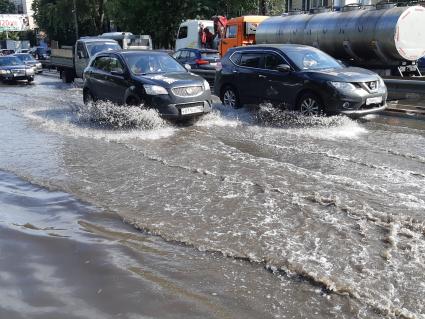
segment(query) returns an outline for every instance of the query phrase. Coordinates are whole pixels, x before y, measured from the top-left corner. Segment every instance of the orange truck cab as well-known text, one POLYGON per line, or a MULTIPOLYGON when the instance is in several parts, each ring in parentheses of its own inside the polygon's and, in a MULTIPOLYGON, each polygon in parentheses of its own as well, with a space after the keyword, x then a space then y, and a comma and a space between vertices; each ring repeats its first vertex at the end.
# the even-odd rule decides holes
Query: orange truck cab
POLYGON ((228 20, 227 23, 224 37, 221 39, 219 51, 221 56, 224 56, 228 49, 233 47, 250 45, 255 44, 255 35, 257 27, 261 22, 268 18, 268 16, 243 16, 228 20))

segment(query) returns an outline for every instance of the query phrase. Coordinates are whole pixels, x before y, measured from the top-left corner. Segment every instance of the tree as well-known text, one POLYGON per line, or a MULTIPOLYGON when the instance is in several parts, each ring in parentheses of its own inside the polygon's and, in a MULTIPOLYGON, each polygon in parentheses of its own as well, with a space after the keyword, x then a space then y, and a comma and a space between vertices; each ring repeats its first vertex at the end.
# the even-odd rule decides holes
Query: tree
MULTIPOLYGON (((73 17, 73 5, 72 1, 66 0, 34 0, 32 7, 34 14, 34 18, 40 29, 46 31, 51 39, 56 40, 63 44, 72 45, 75 41, 75 23, 73 17)), ((101 34, 105 29, 105 13, 104 8, 106 0, 76 0, 78 29, 80 36, 88 36, 101 34)))
POLYGON ((0 14, 5 14, 14 13, 16 12, 16 8, 14 3, 13 3, 8 0, 0 0, 0 14))

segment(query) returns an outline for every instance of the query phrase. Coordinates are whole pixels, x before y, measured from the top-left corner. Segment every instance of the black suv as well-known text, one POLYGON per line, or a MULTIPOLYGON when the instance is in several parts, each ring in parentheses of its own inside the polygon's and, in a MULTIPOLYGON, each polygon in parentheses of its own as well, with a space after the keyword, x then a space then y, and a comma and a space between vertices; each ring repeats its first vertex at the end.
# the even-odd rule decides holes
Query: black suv
POLYGON ((114 52, 103 52, 96 55, 90 62, 84 73, 84 84, 83 95, 85 103, 98 100, 108 100, 118 104, 137 105, 154 108, 165 118, 176 119, 195 117, 211 111, 212 102, 209 83, 199 76, 190 73, 174 59, 164 52, 146 51, 116 51, 114 52))
POLYGON ((251 103, 271 102, 273 104, 283 105, 286 109, 298 111, 305 115, 336 114, 341 113, 353 116, 360 116, 381 111, 386 108, 387 90, 383 81, 376 73, 362 68, 346 67, 325 53, 315 48, 307 46, 290 44, 280 45, 257 45, 230 49, 222 59, 222 68, 217 72, 214 87, 215 92, 226 106, 235 107, 251 103))

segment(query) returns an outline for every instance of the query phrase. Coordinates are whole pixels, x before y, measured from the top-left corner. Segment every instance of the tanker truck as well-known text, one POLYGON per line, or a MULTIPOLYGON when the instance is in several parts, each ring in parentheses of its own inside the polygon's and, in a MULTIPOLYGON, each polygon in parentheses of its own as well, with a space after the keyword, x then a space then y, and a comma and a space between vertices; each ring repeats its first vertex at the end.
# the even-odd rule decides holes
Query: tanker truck
MULTIPOLYGON (((425 54, 425 8, 420 6, 410 6, 398 7, 394 4, 379 4, 375 6, 363 6, 355 4, 343 7, 340 11, 332 11, 328 9, 313 9, 309 14, 297 11, 281 16, 269 17, 260 22, 255 31, 255 44, 279 44, 288 43, 310 45, 318 48, 346 64, 368 68, 378 73, 382 76, 422 76, 415 62, 425 54)), ((233 20, 229 20, 227 28, 231 28, 233 20)), ((243 28, 239 28, 237 32, 244 32, 243 28)), ((222 41, 227 41, 226 36, 222 41)))

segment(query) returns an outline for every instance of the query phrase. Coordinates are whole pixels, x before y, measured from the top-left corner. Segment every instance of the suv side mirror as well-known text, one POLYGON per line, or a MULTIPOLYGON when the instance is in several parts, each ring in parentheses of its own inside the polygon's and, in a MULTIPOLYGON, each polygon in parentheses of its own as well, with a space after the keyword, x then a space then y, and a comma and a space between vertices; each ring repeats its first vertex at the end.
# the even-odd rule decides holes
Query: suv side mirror
POLYGON ((276 69, 280 72, 286 73, 291 71, 291 67, 287 64, 281 64, 277 66, 276 69))
POLYGON ((111 75, 118 76, 124 76, 124 71, 121 69, 117 68, 112 70, 111 71, 111 75))

